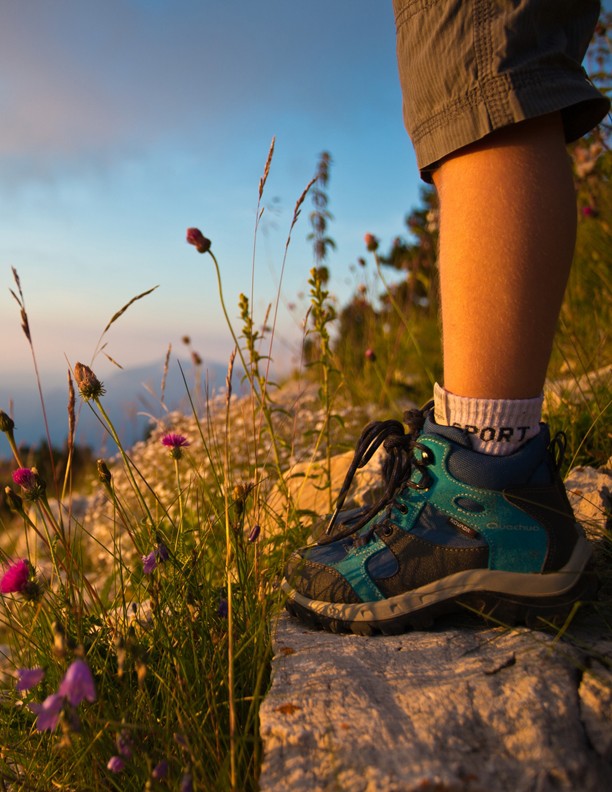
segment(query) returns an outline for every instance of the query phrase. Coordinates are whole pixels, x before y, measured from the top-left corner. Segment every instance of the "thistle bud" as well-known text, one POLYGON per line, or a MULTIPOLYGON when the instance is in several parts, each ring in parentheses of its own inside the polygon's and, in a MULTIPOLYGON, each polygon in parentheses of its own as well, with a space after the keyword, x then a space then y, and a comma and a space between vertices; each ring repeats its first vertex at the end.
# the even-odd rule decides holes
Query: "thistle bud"
POLYGON ((9 415, 2 410, 0 410, 0 431, 8 434, 12 434, 15 426, 14 422, 9 415))
POLYGON ((364 241, 366 245, 367 250, 370 252, 374 252, 378 249, 379 243, 378 239, 370 233, 366 233, 364 237, 364 241))
POLYGON ((97 465, 98 477, 101 483, 106 486, 110 485, 112 478, 112 474, 103 459, 97 460, 97 465))
POLYGON ((199 229, 195 228, 187 228, 186 241, 190 244, 196 247, 199 253, 205 253, 209 251, 211 247, 211 241, 205 237, 199 229))
POLYGON ((74 375, 80 394, 85 401, 92 399, 97 399, 105 393, 105 389, 94 373, 91 368, 78 362, 74 366, 74 375))
POLYGON ((10 510, 22 515, 24 514, 23 499, 8 486, 5 489, 5 499, 6 503, 10 510))

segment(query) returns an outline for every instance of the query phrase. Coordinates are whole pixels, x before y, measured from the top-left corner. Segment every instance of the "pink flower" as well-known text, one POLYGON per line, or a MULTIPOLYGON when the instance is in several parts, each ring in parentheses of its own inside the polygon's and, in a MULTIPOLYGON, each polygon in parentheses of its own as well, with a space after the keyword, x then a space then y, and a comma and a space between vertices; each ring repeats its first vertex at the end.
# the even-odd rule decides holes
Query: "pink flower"
POLYGON ((205 237, 199 229, 195 228, 188 228, 186 234, 186 241, 190 244, 196 247, 199 253, 205 253, 209 251, 211 246, 211 241, 205 237))
POLYGON ((44 495, 46 488, 46 484, 40 477, 35 467, 31 468, 20 468, 13 472, 12 476, 14 483, 18 485, 23 490, 25 499, 31 501, 37 500, 44 495))
POLYGON ((174 433, 168 433, 161 438, 161 442, 165 447, 169 448, 171 456, 175 459, 180 459, 182 456, 182 449, 190 445, 190 443, 185 436, 174 433))
POLYGON ((58 726, 59 717, 64 705, 64 697, 58 692, 47 697, 41 704, 31 703, 30 708, 37 716, 36 729, 39 731, 53 730, 58 726))
POLYGON ((24 593, 27 589, 31 569, 29 561, 23 559, 16 562, 9 567, 0 581, 0 593, 4 594, 15 593, 24 593))
POLYGON ((367 348, 364 353, 365 358, 369 361, 374 362, 376 361, 376 355, 375 351, 371 348, 367 348))
POLYGON ((68 669, 58 689, 58 694, 66 697, 72 706, 76 707, 84 700, 92 702, 96 700, 96 694, 94 680, 88 665, 82 660, 75 660, 68 669))
POLYGON ((378 248, 379 242, 377 238, 373 235, 369 233, 364 234, 364 240, 366 247, 369 252, 375 252, 378 248))
POLYGON ((41 682, 45 675, 45 670, 41 668, 25 669, 26 668, 17 670, 18 678, 16 686, 16 691, 21 692, 29 690, 37 685, 41 682))
POLYGON ((168 433, 162 437, 161 441, 164 446, 172 448, 185 447, 191 445, 187 438, 182 435, 173 433, 168 433))

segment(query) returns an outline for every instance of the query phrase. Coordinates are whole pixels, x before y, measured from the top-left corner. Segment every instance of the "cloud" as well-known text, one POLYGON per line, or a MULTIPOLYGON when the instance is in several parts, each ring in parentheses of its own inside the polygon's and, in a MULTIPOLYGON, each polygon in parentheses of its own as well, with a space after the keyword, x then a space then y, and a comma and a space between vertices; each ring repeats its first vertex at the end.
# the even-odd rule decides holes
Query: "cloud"
POLYGON ((5 176, 26 177, 85 160, 104 165, 111 158, 141 151, 171 137, 202 142, 237 126, 244 135, 253 120, 268 114, 302 113, 323 118, 337 111, 339 102, 358 104, 364 88, 355 74, 366 60, 372 73, 377 69, 376 47, 389 47, 391 39, 378 40, 372 32, 372 48, 367 57, 360 49, 367 26, 376 25, 387 34, 392 13, 370 8, 372 0, 345 0, 332 7, 320 0, 303 5, 274 0, 240 4, 189 0, 146 2, 142 0, 107 0, 103 3, 84 3, 80 0, 31 0, 7 5, 0 33, 0 105, 3 121, 0 131, 0 166, 5 176))

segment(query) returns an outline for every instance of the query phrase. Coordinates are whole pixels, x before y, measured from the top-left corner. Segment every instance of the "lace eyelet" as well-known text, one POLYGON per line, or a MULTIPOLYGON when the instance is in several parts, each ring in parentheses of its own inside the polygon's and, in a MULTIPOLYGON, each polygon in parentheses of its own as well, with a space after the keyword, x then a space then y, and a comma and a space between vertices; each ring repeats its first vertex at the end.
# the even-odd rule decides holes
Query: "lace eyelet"
POLYGON ((393 524, 385 523, 382 527, 381 531, 381 535, 387 537, 391 536, 394 530, 393 524))
POLYGON ((396 504, 396 507, 401 514, 406 515, 408 512, 408 507, 403 503, 400 503, 396 504))

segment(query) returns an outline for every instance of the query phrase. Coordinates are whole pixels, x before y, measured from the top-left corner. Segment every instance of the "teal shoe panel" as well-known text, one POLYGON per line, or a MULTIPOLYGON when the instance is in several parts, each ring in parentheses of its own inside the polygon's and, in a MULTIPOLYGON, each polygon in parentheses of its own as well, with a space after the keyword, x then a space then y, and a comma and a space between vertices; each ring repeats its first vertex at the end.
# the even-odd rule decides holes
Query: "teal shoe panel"
MULTIPOLYGON (((463 483, 452 476, 448 470, 447 460, 452 451, 452 445, 443 439, 426 435, 419 438, 419 443, 431 450, 436 461, 427 467, 427 473, 433 481, 426 491, 406 489, 400 499, 404 498, 407 506, 414 505, 417 500, 427 501, 440 512, 478 532, 489 545, 489 569, 526 573, 539 573, 543 570, 548 550, 548 534, 539 522, 506 500, 502 492, 474 487, 463 483), (463 500, 477 502, 481 510, 465 509, 460 506, 463 500)), ((402 525, 410 531, 409 520, 404 520, 402 525)))
POLYGON ((343 559, 333 565, 334 569, 345 577, 357 595, 364 602, 382 600, 386 598, 372 580, 368 574, 366 566, 370 558, 377 553, 388 548, 377 536, 373 536, 369 542, 360 547, 353 547, 343 559))

